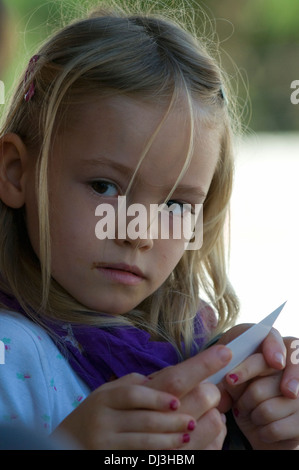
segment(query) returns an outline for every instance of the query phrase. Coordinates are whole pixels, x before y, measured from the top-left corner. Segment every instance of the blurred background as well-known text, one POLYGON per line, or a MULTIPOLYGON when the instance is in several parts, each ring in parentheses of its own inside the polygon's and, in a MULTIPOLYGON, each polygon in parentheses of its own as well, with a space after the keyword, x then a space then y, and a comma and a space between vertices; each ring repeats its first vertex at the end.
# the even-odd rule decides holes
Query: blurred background
MULTIPOLYGON (((292 82, 299 79, 299 0, 205 0, 163 0, 165 5, 193 5, 199 30, 219 45, 219 59, 226 72, 227 78, 236 95, 243 126, 243 135, 236 147, 236 172, 231 214, 231 251, 230 276, 241 301, 240 321, 256 322, 286 300, 287 304, 276 325, 284 335, 293 335, 299 337, 299 302, 298 298, 299 260, 299 104, 291 103, 292 82)), ((0 79, 5 85, 5 100, 8 101, 14 83, 40 43, 65 21, 72 19, 85 4, 96 5, 100 1, 68 0, 2 0, 5 10, 0 7, 0 79)), ((0 114, 5 107, 0 104, 0 114)))

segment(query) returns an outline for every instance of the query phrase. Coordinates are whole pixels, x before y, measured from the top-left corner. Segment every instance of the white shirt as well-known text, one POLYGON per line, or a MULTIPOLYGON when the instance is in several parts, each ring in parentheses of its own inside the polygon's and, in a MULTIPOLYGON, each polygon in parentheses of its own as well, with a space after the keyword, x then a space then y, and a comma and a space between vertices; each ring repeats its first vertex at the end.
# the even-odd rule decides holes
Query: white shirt
POLYGON ((0 367, 0 425, 25 426, 49 435, 68 414, 72 412, 86 397, 90 392, 89 387, 81 380, 68 363, 45 330, 25 317, 18 313, 0 310, 0 344, 2 353, 0 367))

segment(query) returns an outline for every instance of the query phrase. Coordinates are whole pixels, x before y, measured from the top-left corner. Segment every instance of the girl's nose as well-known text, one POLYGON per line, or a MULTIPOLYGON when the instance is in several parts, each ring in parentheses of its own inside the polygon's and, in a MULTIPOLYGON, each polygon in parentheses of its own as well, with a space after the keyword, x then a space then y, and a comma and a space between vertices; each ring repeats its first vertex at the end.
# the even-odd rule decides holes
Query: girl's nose
POLYGON ((128 235, 124 238, 118 238, 116 235, 115 242, 119 245, 130 245, 134 248, 139 249, 145 251, 151 250, 153 246, 153 240, 151 236, 134 238, 131 237, 127 234, 128 235))
POLYGON ((141 249, 144 251, 150 250, 153 246, 153 237, 150 228, 151 221, 150 220, 150 211, 148 207, 142 204, 133 204, 130 206, 119 207, 116 223, 116 235, 115 240, 117 244, 129 244, 135 248, 141 249))

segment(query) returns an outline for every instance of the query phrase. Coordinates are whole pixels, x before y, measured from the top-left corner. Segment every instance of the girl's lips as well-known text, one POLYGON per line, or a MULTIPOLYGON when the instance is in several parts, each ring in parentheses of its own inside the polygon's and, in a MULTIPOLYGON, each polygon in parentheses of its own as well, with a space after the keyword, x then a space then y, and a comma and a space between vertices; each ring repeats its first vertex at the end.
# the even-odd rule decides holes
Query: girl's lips
POLYGON ((137 285, 141 283, 145 278, 145 277, 141 270, 136 266, 132 266, 122 263, 115 264, 101 263, 95 264, 94 267, 103 275, 108 279, 113 281, 119 283, 127 285, 137 285))

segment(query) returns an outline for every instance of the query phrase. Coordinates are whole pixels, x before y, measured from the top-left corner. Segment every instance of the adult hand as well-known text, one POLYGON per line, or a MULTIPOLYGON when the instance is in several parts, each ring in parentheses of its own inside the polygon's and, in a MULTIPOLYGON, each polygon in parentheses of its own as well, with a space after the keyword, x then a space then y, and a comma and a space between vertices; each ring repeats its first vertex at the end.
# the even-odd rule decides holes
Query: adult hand
POLYGON ((281 380, 282 372, 275 371, 271 375, 256 377, 248 386, 233 406, 233 412, 237 425, 246 437, 254 449, 259 450, 287 450, 298 449, 299 443, 299 398, 295 399, 282 396, 281 389, 281 380))
MULTIPOLYGON (((292 342, 295 338, 282 338, 279 332, 273 327, 259 349, 262 354, 268 368, 279 371, 284 369, 281 379, 281 393, 285 396, 291 398, 297 398, 299 391, 299 368, 292 363, 291 358, 294 351, 291 347, 292 342)), ((227 376, 228 383, 232 383, 229 376, 234 374, 233 382, 238 376, 238 385, 244 382, 261 373, 260 366, 264 369, 264 365, 259 364, 257 369, 251 367, 251 363, 246 360, 227 376), (249 371, 246 370, 249 363, 249 371)), ((220 339, 219 344, 227 344, 248 329, 252 325, 248 324, 242 324, 234 327, 226 332, 220 339)), ((232 405, 232 400, 222 382, 219 386, 221 393, 221 400, 219 409, 223 412, 228 411, 232 405)), ((240 394, 246 385, 244 385, 238 389, 240 394)), ((237 390, 236 388, 233 399, 235 400, 237 390)))

